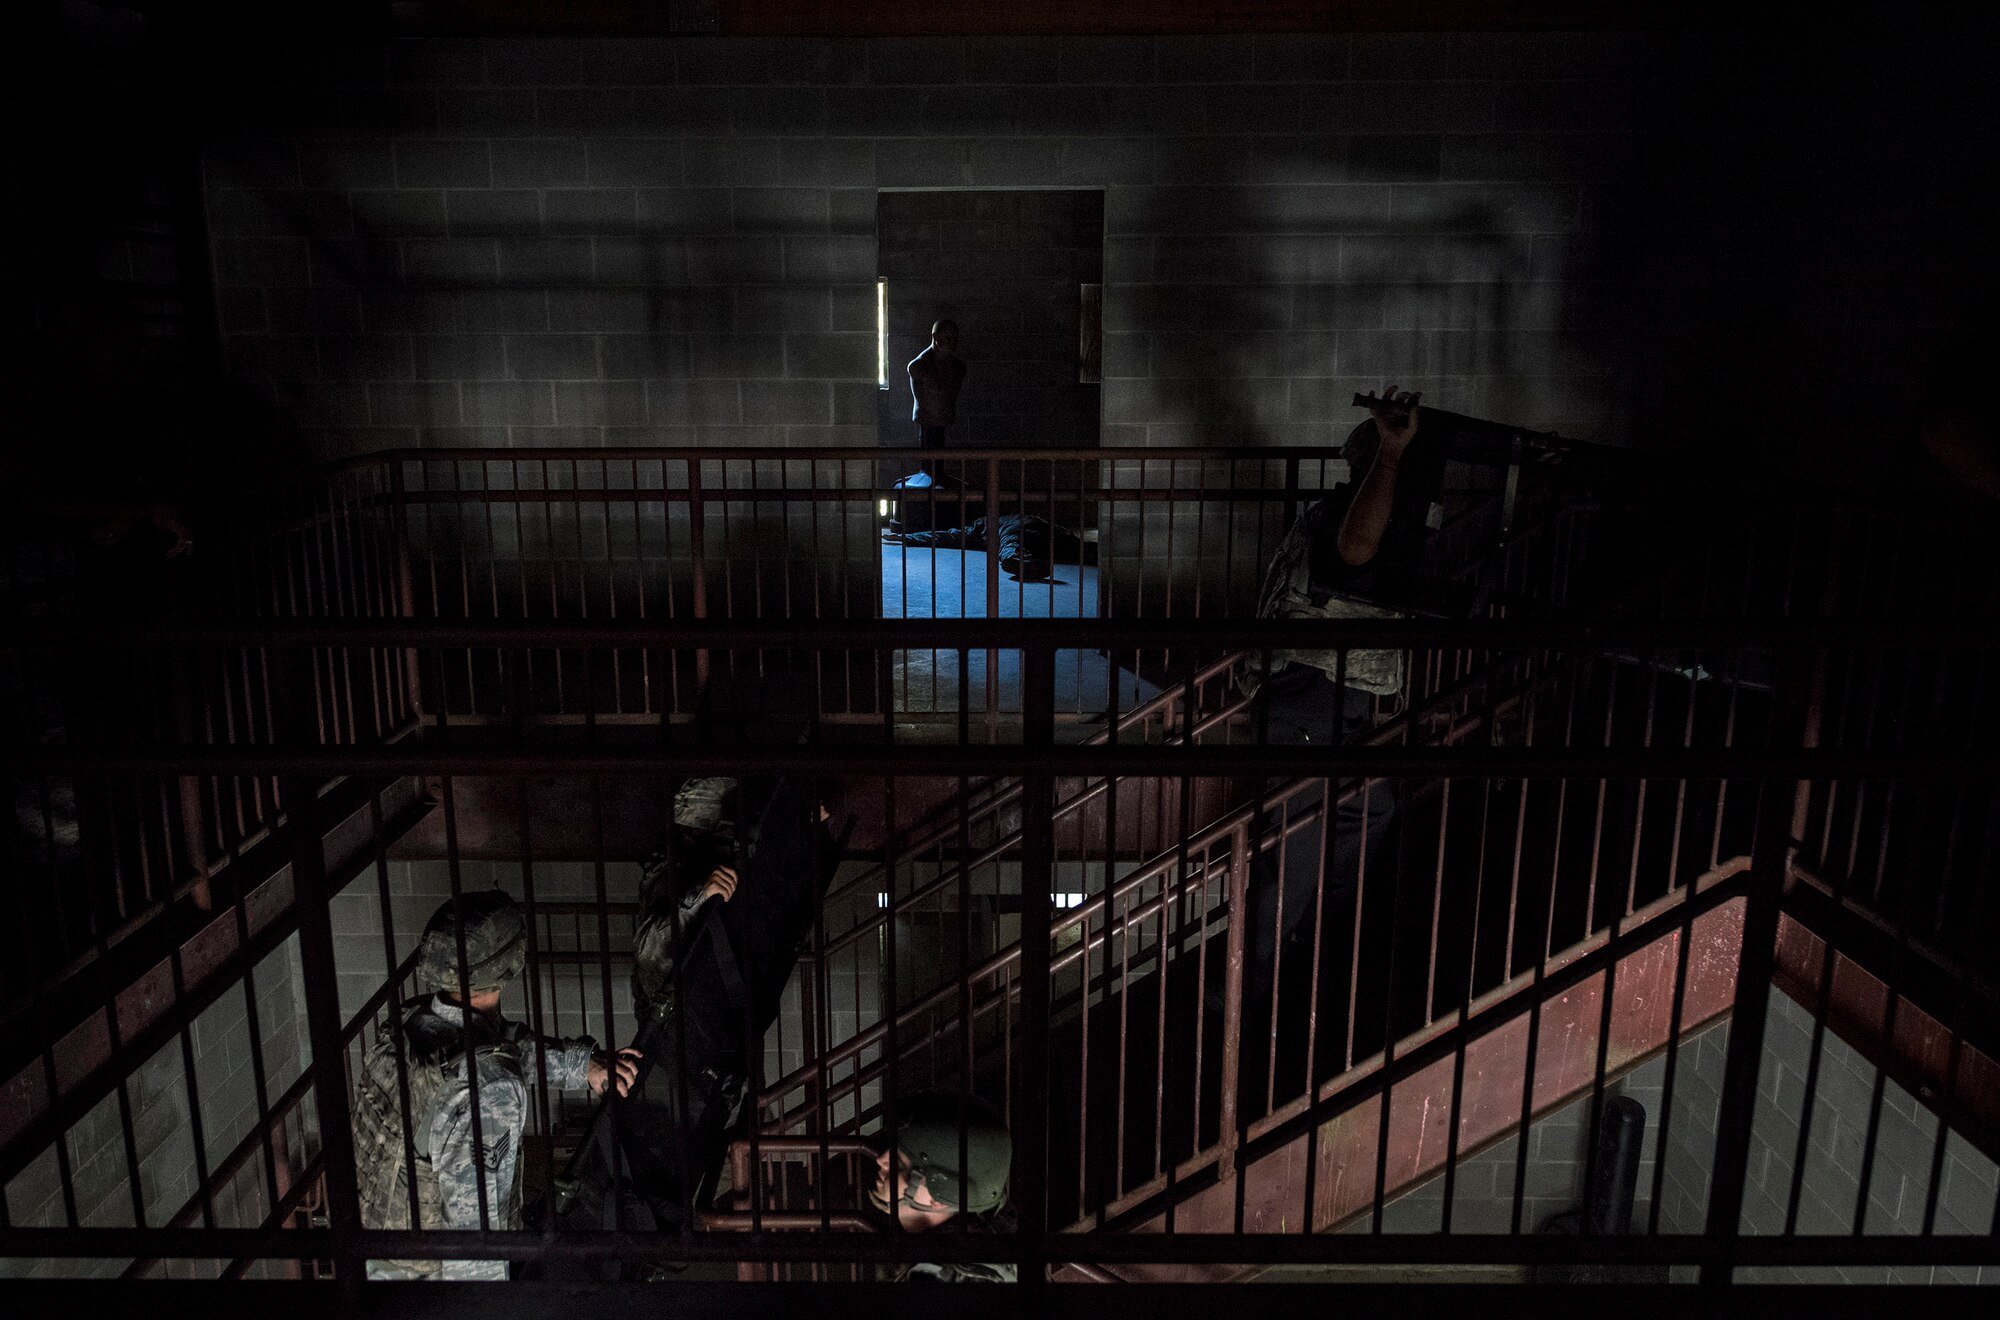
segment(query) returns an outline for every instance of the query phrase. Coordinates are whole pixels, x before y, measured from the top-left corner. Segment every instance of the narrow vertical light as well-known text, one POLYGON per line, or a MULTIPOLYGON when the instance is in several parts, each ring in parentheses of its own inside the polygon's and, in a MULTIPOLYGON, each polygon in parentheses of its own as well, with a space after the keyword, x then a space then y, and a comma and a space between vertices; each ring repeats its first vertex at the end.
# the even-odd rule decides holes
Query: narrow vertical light
POLYGON ((886 277, 877 277, 877 334, 878 388, 884 390, 889 388, 887 365, 887 350, 886 277))

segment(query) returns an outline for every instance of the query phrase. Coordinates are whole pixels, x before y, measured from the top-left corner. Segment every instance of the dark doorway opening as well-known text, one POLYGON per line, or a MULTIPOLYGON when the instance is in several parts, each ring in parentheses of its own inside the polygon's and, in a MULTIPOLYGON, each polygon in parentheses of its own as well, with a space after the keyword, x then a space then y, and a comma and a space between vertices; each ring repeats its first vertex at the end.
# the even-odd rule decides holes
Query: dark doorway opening
POLYGON ((941 190, 883 192, 878 198, 879 274, 886 283, 884 368, 879 425, 884 448, 917 444, 906 365, 927 347, 932 323, 947 317, 960 327, 959 355, 968 367, 952 423, 942 437, 946 448, 1095 448, 1099 441, 1099 385, 1085 382, 1095 364, 1083 341, 1085 287, 1096 289, 1102 281, 1104 197, 1096 190, 941 190))
MULTIPOLYGON (((930 346, 933 325, 947 319, 957 326, 955 354, 966 366, 948 424, 902 462, 890 461, 891 479, 924 470, 923 491, 891 486, 883 506, 882 609, 884 617, 1095 617, 1101 612, 1095 559, 1096 465, 1036 451, 1087 451, 1097 448, 1100 416, 1097 307, 1102 275, 1104 198, 1095 190, 930 190, 883 192, 878 200, 882 364, 879 432, 884 449, 909 451, 921 446, 908 365, 930 346), (971 458, 969 450, 1014 450, 1020 457, 971 458), (1011 523, 987 535, 989 510, 1011 523), (1049 548, 1031 568, 1022 546, 1049 548)), ((915 650, 897 653, 897 703, 905 711, 1018 710, 1021 657, 1011 650, 969 656, 915 650)), ((1057 659, 1056 694, 1059 708, 1075 710, 1106 702, 1110 683, 1121 682, 1124 703, 1140 701, 1152 690, 1096 652, 1062 652, 1057 659)))

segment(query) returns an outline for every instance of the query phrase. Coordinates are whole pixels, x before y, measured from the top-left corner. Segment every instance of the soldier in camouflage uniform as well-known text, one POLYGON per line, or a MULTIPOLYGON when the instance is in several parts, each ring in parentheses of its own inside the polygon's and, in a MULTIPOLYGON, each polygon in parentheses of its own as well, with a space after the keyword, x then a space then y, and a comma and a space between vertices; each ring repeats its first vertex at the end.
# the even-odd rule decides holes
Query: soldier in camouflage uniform
POLYGON ((717 1178, 752 1078, 752 1058, 773 1022, 846 843, 825 831, 825 813, 808 784, 790 779, 770 783, 711 777, 688 780, 676 794, 669 853, 647 867, 634 942, 633 998, 646 1060, 628 1100, 594 1119, 576 1156, 557 1180, 553 1209, 560 1228, 679 1231, 717 1178))
POLYGON ((726 777, 701 777, 688 780, 676 792, 674 806, 675 866, 669 866, 665 857, 656 858, 647 865, 641 891, 640 918, 635 933, 633 997, 640 1019, 664 1022, 672 1008, 676 941, 692 929, 696 917, 711 900, 729 901, 740 882, 735 867, 736 838, 730 814, 739 788, 738 780, 726 777), (702 876, 700 884, 686 884, 677 901, 673 898, 678 876, 702 876))
MULTIPOLYGON (((1371 602, 1379 597, 1396 597, 1413 575, 1427 540, 1435 451, 1422 456, 1416 481, 1398 475, 1419 429, 1418 395, 1388 390, 1387 397, 1401 407, 1377 409, 1349 435, 1341 451, 1353 478, 1303 508, 1266 569, 1257 612, 1264 618, 1392 618, 1399 612, 1371 602)), ((1280 940, 1299 932, 1322 898, 1329 905, 1355 886, 1365 853, 1372 852, 1395 815, 1392 786, 1378 781, 1336 805, 1324 866, 1314 847, 1296 847, 1261 853, 1253 863, 1247 997, 1252 1003, 1265 1002, 1280 940)), ((1375 698, 1397 696, 1404 686, 1404 655, 1399 649, 1274 648, 1267 678, 1254 660, 1243 687, 1258 697, 1269 743, 1277 745, 1328 745, 1365 736, 1371 724, 1375 698)), ((1295 814, 1317 804, 1318 788, 1290 797, 1286 807, 1295 814)), ((1219 986, 1210 999, 1220 1004, 1219 986)))
MULTIPOLYGON (((556 1087, 601 1092, 614 1072, 622 1095, 636 1074, 637 1051, 623 1050, 614 1060, 598 1053, 589 1037, 549 1041, 498 1015, 500 992, 525 965, 525 922, 513 899, 498 889, 466 894, 439 907, 423 933, 415 979, 420 996, 403 1004, 363 1059, 354 1114, 356 1157, 363 1225, 372 1229, 411 1229, 414 1198, 417 1228, 520 1228, 519 1156, 531 1088, 543 1074, 556 1087)), ((367 1263, 370 1279, 506 1280, 507 1261, 379 1260, 367 1263)))
MULTIPOLYGON (((937 1091, 911 1097, 899 1107, 893 1146, 885 1149, 878 1160, 877 1179, 869 1195, 877 1210, 894 1215, 905 1232, 926 1232, 951 1223, 965 1231, 1007 1235, 1016 1229, 1007 1201, 1012 1157, 1011 1137, 1000 1115, 981 1100, 937 1091)), ((899 1282, 1016 1282, 1017 1266, 1003 1262, 955 1262, 942 1264, 922 1263, 900 1268, 891 1276, 899 1282)))

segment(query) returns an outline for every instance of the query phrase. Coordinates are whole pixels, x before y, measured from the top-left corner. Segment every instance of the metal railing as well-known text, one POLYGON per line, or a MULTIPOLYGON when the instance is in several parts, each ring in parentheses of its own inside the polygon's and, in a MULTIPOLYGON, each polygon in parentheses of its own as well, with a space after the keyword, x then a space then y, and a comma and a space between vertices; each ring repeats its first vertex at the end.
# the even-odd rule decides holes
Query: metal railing
MULTIPOLYGON (((725 771, 834 779, 853 804, 874 803, 880 854, 849 862, 805 957, 784 1032, 804 1059, 787 1067, 783 1042, 750 1069, 764 1120, 737 1185, 763 1188, 703 1231, 643 1242, 631 1235, 380 1234, 353 1217, 351 1178, 328 1162, 322 1227, 234 1226, 210 1207, 230 1178, 273 1176, 339 1106, 347 1071, 310 1070, 211 1166, 200 1195, 154 1206, 132 1151, 133 1228, 96 1227, 75 1206, 73 1168, 59 1223, 29 1228, 9 1203, 0 1250, 9 1255, 332 1260, 337 1273, 368 1257, 647 1258, 813 1263, 988 1259, 992 1238, 797 1231, 870 1221, 823 1182, 823 1158, 859 1158, 904 1094, 934 1084, 988 1095, 1015 1127, 1020 1224, 1000 1253, 1060 1277, 1216 1277, 1257 1262, 1613 1260, 1701 1268, 1994 1263, 1990 1239, 1938 1232, 1948 1131, 1980 1135, 1991 1002, 1970 936, 1990 922, 1991 838, 1978 830, 1991 787, 1990 646, 1973 596, 1929 620, 1859 607, 1834 550, 1852 530, 1815 512, 1706 529, 1716 552, 1638 580, 1618 612, 1537 619, 1529 608, 1605 600, 1589 583, 1596 522, 1581 506, 1550 507, 1497 547, 1470 496, 1433 557, 1492 561, 1478 620, 1256 622, 1243 615, 1243 526, 1273 526, 1315 487, 1298 458, 1077 459, 1081 495, 1039 505, 1099 531, 1102 609, 1092 618, 964 621, 787 612, 747 583, 781 582, 810 558, 789 548, 749 557, 730 503, 803 509, 872 525, 880 486, 828 475, 846 454, 761 459, 810 480, 732 485, 688 458, 673 487, 665 457, 548 455, 520 464, 659 464, 660 520, 685 548, 634 568, 638 595, 586 555, 506 577, 505 541, 468 542, 463 513, 400 455, 332 501, 315 535, 358 529, 296 574, 314 586, 295 613, 285 593, 251 592, 257 607, 120 627, 34 618, 13 623, 9 646, 58 674, 66 656, 126 672, 212 655, 295 677, 271 737, 161 735, 13 749, 12 773, 49 783, 429 784, 446 820, 444 865, 453 893, 468 803, 482 783, 520 801, 525 829, 537 782, 587 784, 594 815, 618 788, 659 800, 662 777, 725 771), (1814 1174, 1793 1163, 1788 1230, 1769 1240, 1739 1222, 1748 1194, 1759 1041, 1773 975, 1817 1000, 1814 1059, 1826 1037, 1879 1035, 1867 1168, 1904 1089, 1942 1117, 1923 1233, 1828 1237, 1810 1225, 1814 1174), (1529 1232, 1527 1130, 1564 1103, 1592 1125, 1620 1076, 1658 1058, 1668 1074, 1658 1149, 1704 1140, 1709 1189, 1692 1221, 1667 1209, 1667 1154, 1652 1169, 1646 1233, 1559 1242, 1529 1232), (1265 716, 1230 684, 1279 646, 1398 649, 1409 680, 1371 727, 1331 751, 1266 741, 1265 716), (1396 1198, 1519 1136, 1507 1233, 1394 1231, 1396 1198), (817 741, 704 711, 695 684, 799 671, 813 678, 817 741), (997 704, 958 684, 950 710, 897 699, 895 667, 914 650, 956 666, 1009 655, 1019 694, 997 704), (1890 991, 1873 1018, 1844 993, 1847 962, 1867 955, 1837 920, 1873 927, 1890 991), (1120 683, 1065 689, 1062 658, 1085 650, 1158 691, 1130 704, 1120 683), (1330 862, 1357 806, 1396 803, 1352 865, 1330 862), (1227 519, 1194 487, 1204 462, 1240 485, 1227 519), (1728 1043, 1711 1078, 1691 1038, 1728 1018, 1728 1043), (1674 1075, 1714 1082, 1714 1105, 1676 1098, 1674 1075), (1915 1023, 1931 1059, 1894 1061, 1915 1023), (1803 922, 1820 940, 1803 964, 1788 951, 1803 922), (1114 473, 1165 462, 1154 488, 1114 473)), ((543 1028, 599 1000, 594 1029, 617 1036, 612 969, 628 956, 607 930, 631 910, 606 884, 600 821, 596 894, 558 901, 526 892, 536 918, 527 1017, 543 1028), (542 1002, 554 975, 578 1010, 542 1002), (556 937, 556 922, 596 928, 596 939, 556 937)), ((286 838, 315 1041, 360 1044, 311 973, 334 965, 332 833, 286 838)), ((526 508, 615 502, 545 468, 532 499, 474 491, 491 526, 526 508)), ((403 966, 383 848, 400 827, 365 810, 386 965, 403 966)), ((558 1137, 566 1118, 544 1087, 535 1131, 558 1137)), ((263 1203, 290 1212, 312 1167, 263 1203)), ((533 886, 536 838, 523 838, 519 880, 533 886)), ((247 948, 266 927, 241 893, 247 948)), ((36 1056, 59 1095, 57 1049, 36 1056)))

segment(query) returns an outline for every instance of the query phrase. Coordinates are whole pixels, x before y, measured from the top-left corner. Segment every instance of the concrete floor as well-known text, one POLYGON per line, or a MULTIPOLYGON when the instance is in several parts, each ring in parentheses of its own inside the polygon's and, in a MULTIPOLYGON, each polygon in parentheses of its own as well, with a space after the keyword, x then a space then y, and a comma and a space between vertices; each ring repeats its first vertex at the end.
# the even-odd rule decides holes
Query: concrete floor
MULTIPOLYGON (((982 551, 882 545, 882 618, 1096 618, 1099 608, 1098 568, 1093 564, 1057 564, 1047 581, 1023 582, 1001 574, 989 617, 987 555, 982 551)), ((894 694, 899 710, 915 714, 957 711, 962 698, 973 712, 985 714, 990 700, 1002 714, 1021 710, 1021 659, 1019 651, 999 651, 990 692, 984 651, 966 657, 964 698, 957 652, 911 650, 895 652, 894 694)), ((1086 713, 1107 708, 1115 675, 1119 707, 1122 711, 1157 694, 1159 689, 1135 675, 1115 668, 1100 651, 1065 649, 1056 654, 1055 692, 1058 712, 1086 713)))

